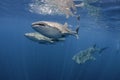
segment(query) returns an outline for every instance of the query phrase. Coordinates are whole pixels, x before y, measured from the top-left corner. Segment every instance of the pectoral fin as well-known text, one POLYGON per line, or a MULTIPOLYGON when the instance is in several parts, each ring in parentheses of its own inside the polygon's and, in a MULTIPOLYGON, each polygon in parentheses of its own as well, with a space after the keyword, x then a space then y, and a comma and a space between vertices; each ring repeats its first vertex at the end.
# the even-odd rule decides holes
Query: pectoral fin
POLYGON ((57 40, 62 41, 66 40, 64 39, 66 38, 60 38, 57 40))

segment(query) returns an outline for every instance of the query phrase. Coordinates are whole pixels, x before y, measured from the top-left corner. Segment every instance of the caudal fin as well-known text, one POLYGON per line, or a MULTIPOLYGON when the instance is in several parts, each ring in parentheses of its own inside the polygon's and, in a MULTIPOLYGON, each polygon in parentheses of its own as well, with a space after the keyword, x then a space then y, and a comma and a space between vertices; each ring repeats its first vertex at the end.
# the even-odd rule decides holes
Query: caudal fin
POLYGON ((78 34, 79 30, 79 25, 76 29, 76 34, 78 34))
POLYGON ((76 36, 78 40, 79 38, 78 34, 79 30, 79 26, 78 26, 75 31, 76 31, 75 37, 76 36))

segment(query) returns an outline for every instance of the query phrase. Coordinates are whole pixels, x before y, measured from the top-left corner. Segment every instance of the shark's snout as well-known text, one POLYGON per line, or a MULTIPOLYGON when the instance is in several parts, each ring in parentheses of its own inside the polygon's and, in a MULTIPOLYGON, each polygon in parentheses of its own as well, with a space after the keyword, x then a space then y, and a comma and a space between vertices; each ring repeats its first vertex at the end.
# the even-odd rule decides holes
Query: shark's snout
POLYGON ((33 24, 32 22, 32 27, 44 26, 46 26, 45 23, 41 22, 34 22, 33 24))
POLYGON ((25 33, 24 36, 26 36, 26 37, 30 35, 27 33, 25 33))
POLYGON ((33 22, 31 26, 33 27, 37 24, 34 23, 33 22))
POLYGON ((38 27, 40 25, 36 23, 32 23, 31 27, 32 25, 33 29, 34 27, 38 27))
POLYGON ((24 36, 27 37, 32 37, 34 35, 31 33, 25 33, 24 36))

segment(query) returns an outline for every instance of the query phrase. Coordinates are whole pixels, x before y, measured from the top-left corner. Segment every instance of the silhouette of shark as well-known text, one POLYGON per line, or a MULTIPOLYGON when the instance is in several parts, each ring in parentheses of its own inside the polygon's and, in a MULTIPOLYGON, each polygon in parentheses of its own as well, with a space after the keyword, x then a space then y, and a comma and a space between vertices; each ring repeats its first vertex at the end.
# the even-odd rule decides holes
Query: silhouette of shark
POLYGON ((77 54, 72 57, 72 58, 76 63, 81 64, 85 63, 87 61, 91 60, 95 60, 96 58, 92 55, 95 53, 99 53, 100 54, 109 47, 99 48, 97 48, 96 45, 97 44, 93 45, 93 46, 86 49, 77 53, 77 54))

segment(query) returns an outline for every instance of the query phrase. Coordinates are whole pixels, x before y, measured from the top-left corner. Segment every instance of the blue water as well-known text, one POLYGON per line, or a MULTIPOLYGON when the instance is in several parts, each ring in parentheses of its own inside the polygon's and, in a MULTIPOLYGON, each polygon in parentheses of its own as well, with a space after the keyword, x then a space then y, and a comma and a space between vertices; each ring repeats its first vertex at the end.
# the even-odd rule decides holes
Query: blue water
MULTIPOLYGON (((79 37, 78 41, 75 37, 70 36, 63 42, 59 42, 53 45, 39 44, 32 41, 26 38, 24 35, 27 32, 34 32, 34 31, 31 27, 31 23, 35 21, 43 20, 54 21, 61 23, 63 23, 66 21, 71 25, 76 26, 76 22, 75 18, 71 17, 67 20, 64 16, 57 15, 53 16, 49 15, 42 15, 29 12, 28 8, 29 10, 28 4, 32 1, 28 0, 0 0, 0 80, 120 80, 120 26, 120 0, 101 0, 104 2, 102 3, 98 2, 90 4, 91 5, 95 7, 100 8, 100 16, 93 16, 89 14, 88 15, 89 9, 84 9, 78 8, 78 12, 81 16, 80 23, 79 37), (96 60, 94 61, 89 61, 83 64, 79 64, 75 63, 72 59, 73 55, 74 55, 81 50, 83 50, 93 45, 97 43, 97 46, 101 48, 104 47, 109 47, 108 49, 104 51, 101 55, 96 55, 96 60)), ((72 28, 75 29, 75 27, 72 28)))

